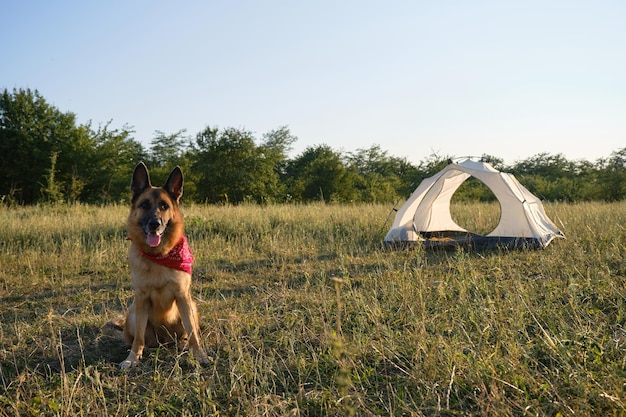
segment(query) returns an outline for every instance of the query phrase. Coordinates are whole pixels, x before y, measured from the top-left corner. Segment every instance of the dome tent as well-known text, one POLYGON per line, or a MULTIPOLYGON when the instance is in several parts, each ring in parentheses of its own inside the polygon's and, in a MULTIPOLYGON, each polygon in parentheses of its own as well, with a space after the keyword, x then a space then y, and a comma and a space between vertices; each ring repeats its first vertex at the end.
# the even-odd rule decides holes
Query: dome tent
POLYGON ((418 243, 428 247, 444 247, 464 245, 476 248, 515 247, 544 248, 556 237, 565 237, 547 216, 540 200, 519 183, 512 174, 500 172, 485 162, 464 158, 456 162, 452 162, 434 176, 424 179, 398 211, 394 221, 384 240, 385 245, 404 245, 418 243), (452 219, 450 211, 451 198, 459 187, 470 177, 478 179, 491 190, 499 202, 501 211, 501 217, 495 229, 486 235, 471 233, 460 226, 452 219))

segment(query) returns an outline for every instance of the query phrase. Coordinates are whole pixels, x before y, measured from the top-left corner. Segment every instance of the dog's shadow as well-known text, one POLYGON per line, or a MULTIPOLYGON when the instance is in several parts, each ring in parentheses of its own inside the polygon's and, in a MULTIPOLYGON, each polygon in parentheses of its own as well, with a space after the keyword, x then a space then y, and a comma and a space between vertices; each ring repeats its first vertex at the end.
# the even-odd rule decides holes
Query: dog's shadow
MULTIPOLYGON (((28 358, 23 357, 21 361, 2 362, 2 366, 10 373, 14 372, 18 374, 24 369, 48 369, 53 373, 68 373, 86 367, 93 367, 111 366, 115 368, 127 357, 130 346, 120 335, 114 333, 120 329, 109 329, 110 323, 106 323, 102 326, 90 325, 64 328, 58 332, 59 340, 55 342, 51 349, 42 349, 38 355, 32 355, 28 358)), ((165 346, 161 348, 173 352, 164 357, 174 359, 178 358, 176 346, 165 346)), ((145 354, 147 358, 153 357, 160 348, 147 348, 145 354)))

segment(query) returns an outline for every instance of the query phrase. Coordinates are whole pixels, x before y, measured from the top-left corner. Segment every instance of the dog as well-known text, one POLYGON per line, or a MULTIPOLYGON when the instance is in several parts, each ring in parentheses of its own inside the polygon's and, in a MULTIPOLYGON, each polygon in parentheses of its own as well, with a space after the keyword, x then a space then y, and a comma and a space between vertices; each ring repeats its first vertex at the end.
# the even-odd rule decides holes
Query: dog
POLYGON ((176 343, 189 346, 199 364, 208 364, 208 358, 199 341, 199 319, 196 304, 192 299, 190 290, 193 258, 184 233, 184 221, 178 204, 183 193, 183 175, 180 167, 174 167, 163 187, 152 186, 146 165, 142 161, 135 168, 131 183, 131 208, 127 223, 128 240, 130 240, 129 257, 130 271, 134 293, 134 300, 128 309, 122 322, 115 325, 123 328, 123 337, 131 346, 128 356, 119 366, 124 369, 138 365, 145 347, 156 347, 161 344, 176 343))

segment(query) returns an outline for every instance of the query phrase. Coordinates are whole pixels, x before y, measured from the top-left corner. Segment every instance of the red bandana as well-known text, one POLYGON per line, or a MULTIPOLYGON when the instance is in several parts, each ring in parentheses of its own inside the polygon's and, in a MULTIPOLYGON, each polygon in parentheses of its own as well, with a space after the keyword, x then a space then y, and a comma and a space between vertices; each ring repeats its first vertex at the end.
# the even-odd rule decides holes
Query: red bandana
POLYGON ((173 269, 183 271, 191 275, 192 273, 192 266, 194 259, 185 236, 183 236, 181 240, 168 254, 162 255, 151 255, 144 252, 137 248, 142 255, 148 259, 160 265, 173 269))

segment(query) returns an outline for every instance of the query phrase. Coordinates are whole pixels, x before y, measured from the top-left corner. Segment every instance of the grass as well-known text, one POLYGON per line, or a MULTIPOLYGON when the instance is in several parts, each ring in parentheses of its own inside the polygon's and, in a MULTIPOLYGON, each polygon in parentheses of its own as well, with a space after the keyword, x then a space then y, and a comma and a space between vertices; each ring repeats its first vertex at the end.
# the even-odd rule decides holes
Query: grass
MULTIPOLYGON (((101 325, 122 312, 132 296, 126 256, 125 230, 126 206, 52 206, 0 208, 0 415, 88 416, 167 415, 233 416, 412 415, 419 416, 626 415, 626 203, 546 204, 548 214, 568 236, 539 251, 384 251, 380 243, 391 223, 390 208, 382 205, 239 206, 235 207, 185 206, 188 238, 195 256, 193 293, 198 302, 202 324, 202 342, 213 361, 201 369, 187 352, 150 348, 139 367, 121 372, 116 364, 125 358, 128 347, 101 332, 101 325)), ((494 206, 476 203, 454 213, 462 225, 479 229, 491 220, 494 206)))

